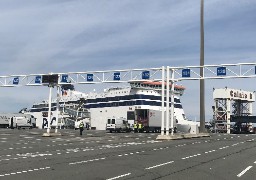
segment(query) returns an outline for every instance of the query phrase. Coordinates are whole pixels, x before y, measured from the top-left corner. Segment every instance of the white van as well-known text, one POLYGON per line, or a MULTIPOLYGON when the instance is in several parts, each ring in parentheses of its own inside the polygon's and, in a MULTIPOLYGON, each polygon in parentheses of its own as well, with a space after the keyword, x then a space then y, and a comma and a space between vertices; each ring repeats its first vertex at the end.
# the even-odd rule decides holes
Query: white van
POLYGON ((117 118, 116 117, 112 117, 107 119, 106 130, 109 130, 111 134, 114 130, 114 132, 129 132, 131 131, 130 124, 129 124, 127 119, 121 117, 117 118))

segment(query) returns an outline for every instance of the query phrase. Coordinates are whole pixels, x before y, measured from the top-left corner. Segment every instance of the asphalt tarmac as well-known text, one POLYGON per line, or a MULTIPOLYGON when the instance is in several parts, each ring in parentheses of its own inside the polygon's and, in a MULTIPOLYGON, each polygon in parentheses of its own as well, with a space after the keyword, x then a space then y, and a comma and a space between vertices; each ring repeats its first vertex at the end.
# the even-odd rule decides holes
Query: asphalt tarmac
POLYGON ((166 141, 155 140, 158 134, 150 133, 108 133, 104 131, 84 131, 82 136, 79 135, 79 131, 71 130, 61 130, 62 136, 42 137, 42 134, 47 130, 30 129, 23 130, 0 129, 0 179, 53 180, 70 180, 83 179, 90 180, 139 179, 143 180, 160 179, 168 180, 172 179, 179 180, 213 180, 217 179, 230 180, 237 179, 256 180, 256 135, 237 135, 213 134, 209 137, 166 141))

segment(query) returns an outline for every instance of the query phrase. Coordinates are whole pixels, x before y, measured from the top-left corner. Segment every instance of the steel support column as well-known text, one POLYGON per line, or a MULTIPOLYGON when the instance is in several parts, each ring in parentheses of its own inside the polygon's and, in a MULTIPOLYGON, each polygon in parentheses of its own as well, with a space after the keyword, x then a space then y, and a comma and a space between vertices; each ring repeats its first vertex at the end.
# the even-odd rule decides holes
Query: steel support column
POLYGON ((171 67, 167 66, 166 75, 166 135, 169 135, 169 126, 170 122, 169 124, 170 118, 169 119, 170 110, 169 106, 170 90, 170 80, 169 76, 170 76, 169 72, 169 68, 171 67))
POLYGON ((161 101, 162 99, 161 106, 162 104, 161 109, 162 112, 161 117, 161 135, 164 135, 164 121, 165 105, 164 100, 165 92, 164 94, 165 88, 165 68, 166 67, 162 66, 162 87, 161 91, 162 95, 162 97, 161 101))

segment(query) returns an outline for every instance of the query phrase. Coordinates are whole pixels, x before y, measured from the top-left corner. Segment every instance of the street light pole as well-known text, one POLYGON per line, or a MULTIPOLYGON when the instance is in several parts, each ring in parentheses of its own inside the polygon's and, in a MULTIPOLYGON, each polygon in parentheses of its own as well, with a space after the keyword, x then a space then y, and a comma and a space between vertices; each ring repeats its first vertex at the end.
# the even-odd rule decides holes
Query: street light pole
MULTIPOLYGON (((204 63, 204 0, 201 0, 201 10, 200 27, 201 34, 200 41, 201 39, 200 48, 200 67, 201 65, 200 72, 200 77, 204 77, 204 67, 203 69, 204 63)), ((200 79, 200 133, 206 132, 205 131, 205 86, 204 79, 200 79)))

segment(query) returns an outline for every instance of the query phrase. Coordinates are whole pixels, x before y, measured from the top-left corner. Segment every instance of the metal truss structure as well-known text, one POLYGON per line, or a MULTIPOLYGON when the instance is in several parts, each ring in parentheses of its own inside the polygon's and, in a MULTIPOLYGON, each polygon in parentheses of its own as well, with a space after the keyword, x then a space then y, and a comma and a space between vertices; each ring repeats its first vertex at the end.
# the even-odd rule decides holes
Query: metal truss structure
POLYGON ((211 79, 220 79, 249 78, 255 78, 256 76, 256 63, 239 63, 237 64, 226 64, 214 65, 194 66, 175 67, 171 67, 171 69, 173 69, 175 73, 175 79, 179 81, 186 80, 195 80, 206 79, 204 80, 211 79), (204 74, 203 76, 200 76, 200 69, 203 68, 204 74))
MULTIPOLYGON (((55 74, 59 75, 59 80, 58 84, 85 84, 108 83, 119 83, 128 82, 134 80, 139 80, 146 81, 144 80, 162 81, 162 74, 161 74, 163 67, 158 68, 131 69, 121 70, 96 71, 78 72, 56 73, 40 74, 18 75, 0 76, 0 87, 30 86, 38 86, 43 85, 40 78, 44 75, 50 75, 55 74)), ((195 80, 206 79, 219 79, 252 78, 256 78, 256 63, 239 63, 237 64, 225 64, 215 65, 193 66, 172 67, 168 66, 167 68, 172 75, 171 81, 195 80), (202 67, 204 71, 204 75, 200 77, 200 70, 202 67)))
MULTIPOLYGON (((7 87, 30 86, 37 86, 50 85, 42 83, 42 77, 49 75, 58 75, 58 82, 53 85, 57 86, 65 84, 86 84, 109 83, 121 83, 133 81, 162 81, 162 109, 164 109, 164 91, 166 91, 167 106, 169 106, 169 93, 173 98, 174 94, 174 86, 170 89, 170 82, 173 84, 178 81, 191 80, 211 79, 252 78, 256 78, 256 63, 239 63, 237 64, 231 64, 209 65, 199 66, 165 67, 155 68, 133 69, 121 70, 99 71, 76 72, 60 73, 39 74, 19 75, 0 76, 0 87, 7 87), (203 76, 200 76, 200 70, 203 69, 203 76), (164 83, 164 82, 166 82, 166 87, 164 83)), ((173 115, 174 102, 171 102, 171 108, 167 107, 166 116, 166 127, 169 127, 169 120, 170 108, 171 110, 171 127, 173 130, 174 113, 173 115)), ((162 134, 164 130, 164 120, 163 111, 162 114, 162 134)), ((50 103, 51 91, 51 86, 50 89, 49 101, 50 103)), ((166 131, 167 136, 170 131, 166 131)))
POLYGON ((229 113, 228 104, 227 99, 214 99, 215 103, 214 109, 214 126, 215 132, 224 133, 228 132, 227 131, 227 117, 231 115, 227 114, 229 113))
POLYGON ((77 72, 60 73, 38 74, 20 75, 0 76, 0 87, 5 87, 28 86, 37 86, 46 85, 42 83, 42 77, 48 75, 58 75, 59 79, 57 85, 70 84, 86 84, 109 83, 122 83, 131 81, 136 80, 146 81, 147 80, 161 80, 161 74, 162 68, 148 68, 146 69, 134 69, 122 70, 100 71, 77 72))
POLYGON ((232 107, 233 109, 232 114, 235 116, 248 116, 252 115, 252 104, 246 101, 235 101, 232 103, 232 107))

